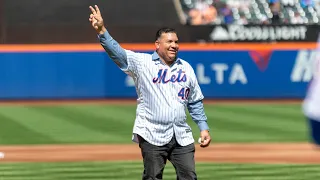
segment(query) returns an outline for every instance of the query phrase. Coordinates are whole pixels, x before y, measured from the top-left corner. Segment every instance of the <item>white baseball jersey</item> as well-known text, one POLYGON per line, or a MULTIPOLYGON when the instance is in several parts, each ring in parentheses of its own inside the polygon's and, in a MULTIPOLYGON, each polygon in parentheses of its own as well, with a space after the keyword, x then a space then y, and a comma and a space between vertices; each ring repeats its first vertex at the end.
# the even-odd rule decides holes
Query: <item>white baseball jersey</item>
POLYGON ((194 142, 192 132, 190 127, 186 121, 187 117, 186 115, 187 103, 197 102, 203 99, 203 95, 198 84, 194 71, 190 64, 183 60, 178 58, 174 64, 170 67, 162 63, 157 53, 152 54, 142 53, 137 53, 129 50, 125 50, 127 57, 127 61, 128 65, 126 69, 120 69, 131 76, 134 81, 138 98, 135 122, 133 129, 133 141, 138 143, 137 134, 153 145, 160 146, 164 145, 170 142, 174 134, 178 143, 183 146, 189 145, 194 142))
POLYGON ((306 116, 315 120, 319 120, 320 122, 320 60, 317 60, 315 68, 315 72, 308 88, 307 94, 303 103, 303 109, 306 116))

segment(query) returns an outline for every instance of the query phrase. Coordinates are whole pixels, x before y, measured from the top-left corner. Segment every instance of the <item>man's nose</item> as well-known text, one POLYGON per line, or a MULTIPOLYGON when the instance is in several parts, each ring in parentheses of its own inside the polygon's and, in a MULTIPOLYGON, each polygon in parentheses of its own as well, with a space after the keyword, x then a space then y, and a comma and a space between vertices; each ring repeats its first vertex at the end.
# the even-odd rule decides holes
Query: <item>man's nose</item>
POLYGON ((171 47, 176 49, 178 46, 178 44, 177 43, 173 43, 172 42, 171 47))

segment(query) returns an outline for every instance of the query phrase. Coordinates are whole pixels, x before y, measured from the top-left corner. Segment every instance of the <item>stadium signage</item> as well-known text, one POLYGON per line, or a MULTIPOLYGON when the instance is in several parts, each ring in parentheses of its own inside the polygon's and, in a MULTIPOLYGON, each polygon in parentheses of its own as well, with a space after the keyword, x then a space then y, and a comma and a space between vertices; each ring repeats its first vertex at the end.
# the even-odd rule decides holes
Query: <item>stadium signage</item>
MULTIPOLYGON (((50 53, 44 53, 40 52, 20 53, 21 52, 10 53, 0 53, 0 70, 7 75, 0 78, 0 83, 1 87, 6 87, 0 89, 0 99, 6 100, 13 99, 68 99, 79 98, 83 99, 110 98, 137 98, 137 94, 132 79, 120 70, 108 56, 103 57, 104 52, 72 52, 50 53), (81 77, 82 72, 88 72, 86 78, 81 77), (30 69, 38 68, 37 70, 30 74, 30 69), (16 61, 14 67, 10 68, 12 65, 12 60, 16 61), (70 55, 80 57, 70 59, 70 55), (74 63, 65 63, 67 59, 74 63), (66 76, 69 84, 66 88, 66 76), (90 58, 95 58, 95 61, 89 61, 90 58), (54 76, 58 72, 62 76, 54 76), (66 68, 56 68, 62 66, 66 68), (15 85, 11 84, 15 81, 15 85), (45 64, 43 59, 46 59, 45 64)), ((200 51, 196 50, 180 51, 179 56, 187 60, 189 64, 193 67, 203 94, 207 98, 269 98, 273 99, 278 98, 304 98, 306 89, 312 77, 315 59, 318 57, 318 50, 302 48, 298 50, 283 50, 275 49, 271 51, 249 50, 237 50, 231 49, 225 50, 200 51)), ((143 51, 149 53, 153 51, 143 51)))
POLYGON ((316 72, 314 68, 316 68, 317 67, 315 63, 316 63, 316 59, 319 57, 318 52, 317 50, 301 50, 299 51, 298 51, 290 77, 292 82, 298 83, 303 82, 309 82, 312 78, 315 72, 316 72))
POLYGON ((264 26, 252 25, 248 26, 238 25, 230 25, 228 26, 215 26, 213 30, 210 34, 210 40, 215 41, 302 41, 306 40, 307 36, 307 32, 308 28, 304 25, 288 26, 284 25, 278 26, 264 26))
POLYGON ((243 68, 241 64, 239 63, 232 64, 222 63, 213 63, 212 62, 211 67, 212 68, 204 69, 209 66, 206 66, 202 63, 198 63, 195 68, 196 74, 199 84, 206 84, 215 83, 220 85, 226 83, 231 85, 236 84, 247 84, 248 82, 247 77, 243 68), (214 79, 214 82, 212 82, 212 79, 214 79), (215 78, 210 78, 213 76, 215 78), (204 72, 208 72, 207 74, 204 72))

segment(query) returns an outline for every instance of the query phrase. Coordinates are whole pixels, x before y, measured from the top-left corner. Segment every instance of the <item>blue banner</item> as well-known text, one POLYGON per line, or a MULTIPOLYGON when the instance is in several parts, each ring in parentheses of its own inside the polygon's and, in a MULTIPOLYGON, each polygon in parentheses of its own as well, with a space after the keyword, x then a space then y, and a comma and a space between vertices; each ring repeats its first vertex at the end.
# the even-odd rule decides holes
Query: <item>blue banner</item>
MULTIPOLYGON (((39 99, 66 98, 70 99, 77 98, 137 98, 132 79, 120 70, 108 57, 105 52, 33 52, 31 53, 0 53, 0 99, 39 99)), ((283 51, 276 50, 272 51, 268 50, 246 51, 233 51, 180 51, 179 57, 187 61, 193 66, 205 98, 300 98, 304 97, 307 85, 312 77, 312 64, 315 58, 317 52, 315 50, 283 51)))

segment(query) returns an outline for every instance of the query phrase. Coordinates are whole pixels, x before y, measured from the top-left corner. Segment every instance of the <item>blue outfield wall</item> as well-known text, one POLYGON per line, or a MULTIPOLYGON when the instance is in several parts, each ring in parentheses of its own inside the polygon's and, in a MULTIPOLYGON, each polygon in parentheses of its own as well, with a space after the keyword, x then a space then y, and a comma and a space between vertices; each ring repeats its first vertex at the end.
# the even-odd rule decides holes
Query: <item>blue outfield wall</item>
MULTIPOLYGON (((136 93, 132 83, 132 79, 120 70, 108 57, 105 52, 30 52, 26 53, 0 53, 0 99, 46 99, 65 98, 69 99, 86 98, 136 98, 136 93)), ((317 52, 315 50, 269 51, 270 50, 258 51, 182 51, 178 54, 181 58, 187 60, 194 68, 205 98, 303 98, 308 84, 312 77, 312 64, 317 52)))

